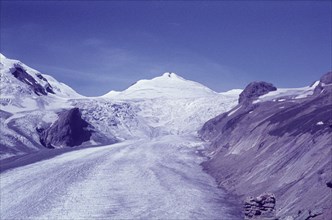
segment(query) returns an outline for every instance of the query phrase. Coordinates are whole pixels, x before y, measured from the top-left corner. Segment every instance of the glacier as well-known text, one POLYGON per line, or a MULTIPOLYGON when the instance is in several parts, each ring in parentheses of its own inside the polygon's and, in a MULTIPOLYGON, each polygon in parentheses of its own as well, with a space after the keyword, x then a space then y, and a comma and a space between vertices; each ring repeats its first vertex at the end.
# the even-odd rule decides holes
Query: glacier
POLYGON ((235 199, 230 197, 217 187, 213 178, 203 171, 199 164, 203 158, 194 152, 201 143, 191 137, 185 137, 174 135, 169 135, 150 140, 145 139, 126 141, 121 143, 92 148, 87 148, 59 155, 50 159, 40 161, 24 166, 9 170, 1 174, 1 199, 0 203, 1 219, 119 219, 241 219, 241 214, 237 207, 235 199))
POLYGON ((111 92, 99 97, 84 97, 62 83, 27 66, 19 61, 9 59, 1 55, 1 133, 0 152, 1 158, 0 211, 2 219, 93 219, 97 218, 114 219, 242 219, 237 198, 218 188, 214 179, 202 170, 200 163, 206 159, 201 153, 205 146, 197 136, 196 131, 208 120, 236 105, 237 97, 241 90, 234 90, 224 93, 217 93, 198 83, 184 79, 174 73, 167 73, 150 80, 142 80, 121 92, 111 92), (37 130, 43 130, 57 123, 64 111, 75 108, 79 109, 82 117, 92 128, 93 133, 90 140, 83 143, 78 147, 71 148, 54 144, 52 151, 42 146, 37 130), (18 68, 32 79, 39 88, 53 87, 54 93, 35 93, 30 81, 16 79, 13 73, 18 68), (43 80, 39 76, 46 79, 47 83, 43 80))

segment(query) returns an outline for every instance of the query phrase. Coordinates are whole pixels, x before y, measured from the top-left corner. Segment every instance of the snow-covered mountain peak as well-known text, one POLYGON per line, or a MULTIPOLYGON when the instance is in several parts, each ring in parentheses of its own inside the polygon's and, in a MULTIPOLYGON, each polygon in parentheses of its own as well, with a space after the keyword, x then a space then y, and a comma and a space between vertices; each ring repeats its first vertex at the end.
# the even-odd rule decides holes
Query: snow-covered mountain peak
POLYGON ((176 73, 172 72, 165 72, 161 77, 168 79, 176 79, 185 80, 185 79, 177 75, 176 73))
POLYGON ((135 83, 127 89, 121 92, 116 92, 112 91, 103 97, 109 97, 123 99, 140 99, 165 98, 189 98, 202 97, 214 95, 219 94, 205 86, 199 83, 193 81, 187 80, 181 77, 174 73, 167 72, 162 75, 148 80, 140 80, 135 83))
POLYGON ((20 61, 11 59, 8 58, 1 53, 0 54, 0 64, 1 70, 3 73, 2 69, 7 66, 11 66, 15 64, 16 63, 21 63, 20 61))
POLYGON ((0 91, 1 95, 0 102, 4 109, 10 109, 14 108, 18 110, 23 109, 29 109, 40 108, 48 103, 53 103, 54 99, 63 98, 75 98, 82 97, 71 88, 64 84, 59 82, 49 75, 43 74, 36 70, 31 68, 20 61, 7 58, 7 57, 0 53, 0 91))

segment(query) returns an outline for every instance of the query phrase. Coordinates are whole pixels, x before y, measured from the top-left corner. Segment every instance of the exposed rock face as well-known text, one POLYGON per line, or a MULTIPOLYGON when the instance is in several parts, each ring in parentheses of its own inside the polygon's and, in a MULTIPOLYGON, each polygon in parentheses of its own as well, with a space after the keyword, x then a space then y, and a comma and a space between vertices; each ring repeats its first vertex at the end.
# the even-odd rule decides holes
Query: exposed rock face
POLYGON ((326 183, 326 186, 330 188, 332 188, 332 181, 330 181, 326 183))
POLYGON ((327 93, 328 91, 326 90, 332 90, 331 86, 330 86, 332 83, 332 72, 329 72, 325 74, 320 78, 319 84, 316 87, 314 93, 314 94, 318 95, 323 92, 327 93))
MULTIPOLYGON (((321 207, 325 219, 332 219, 331 207, 332 201, 332 190, 329 183, 332 178, 332 138, 332 84, 320 83, 322 87, 319 93, 298 98, 282 94, 276 99, 262 101, 248 105, 239 105, 229 112, 222 114, 207 122, 199 132, 200 136, 210 143, 209 152, 211 159, 203 163, 204 169, 216 178, 219 184, 231 191, 244 197, 252 195, 258 195, 264 192, 273 192, 278 200, 276 206, 277 216, 296 215, 299 210, 314 210, 321 207)), ((322 77, 324 82, 331 82, 326 77, 322 77)))
POLYGON ((46 95, 49 93, 55 94, 52 87, 44 77, 40 74, 37 75, 37 77, 45 82, 45 86, 44 87, 40 84, 19 65, 16 65, 14 69, 12 71, 13 76, 22 82, 26 84, 33 90, 35 94, 40 95, 46 95))
POLYGON ((80 145, 84 142, 90 140, 92 132, 87 129, 89 124, 81 118, 81 114, 78 108, 74 108, 63 112, 59 114, 59 119, 55 122, 48 128, 40 132, 40 140, 41 144, 48 148, 60 147, 67 146, 71 147, 80 145))
POLYGON ((323 214, 323 210, 319 208, 320 209, 308 210, 303 210, 299 211, 297 216, 293 218, 296 220, 307 220, 314 219, 312 220, 318 219, 315 217, 321 216, 323 214))
POLYGON ((268 93, 268 92, 277 90, 276 86, 275 88, 271 83, 261 81, 257 82, 253 82, 246 86, 246 88, 244 89, 240 95, 239 100, 240 105, 242 103, 249 102, 256 98, 260 96, 268 93))
POLYGON ((275 219, 276 215, 275 208, 276 202, 275 195, 271 193, 265 193, 255 198, 253 197, 247 197, 244 204, 244 209, 245 219, 253 219, 258 218, 263 219, 261 218, 270 219, 275 219))
POLYGON ((320 82, 326 84, 331 84, 332 82, 332 71, 330 72, 329 72, 325 74, 320 78, 320 82))

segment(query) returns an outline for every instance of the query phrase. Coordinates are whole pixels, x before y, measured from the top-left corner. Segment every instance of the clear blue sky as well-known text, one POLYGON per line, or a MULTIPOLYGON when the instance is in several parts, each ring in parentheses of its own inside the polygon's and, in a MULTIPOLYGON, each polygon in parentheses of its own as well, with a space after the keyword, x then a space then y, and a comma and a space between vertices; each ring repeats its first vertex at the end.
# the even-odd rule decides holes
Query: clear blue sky
POLYGON ((118 1, 1 1, 1 46, 0 50, 6 57, 18 59, 43 73, 49 74, 85 95, 100 95, 112 90, 123 90, 139 79, 155 77, 167 71, 175 72, 185 78, 203 83, 215 91, 224 91, 234 88, 242 88, 251 81, 260 80, 271 82, 279 87, 298 87, 307 85, 317 79, 324 73, 331 70, 331 1, 199 1, 187 2, 173 1, 169 2, 161 1, 118 1))

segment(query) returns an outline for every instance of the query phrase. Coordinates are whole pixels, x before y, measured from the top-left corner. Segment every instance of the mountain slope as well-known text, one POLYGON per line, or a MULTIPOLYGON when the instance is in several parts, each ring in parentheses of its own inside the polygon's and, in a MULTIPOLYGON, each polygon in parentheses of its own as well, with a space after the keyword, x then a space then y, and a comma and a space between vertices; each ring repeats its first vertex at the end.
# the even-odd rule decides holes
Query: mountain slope
MULTIPOLYGON (((299 213, 307 213, 319 210, 319 215, 325 216, 321 219, 328 219, 332 217, 330 210, 332 202, 332 189, 329 185, 332 181, 332 141, 331 137, 332 129, 332 72, 324 75, 319 82, 315 82, 312 86, 299 89, 286 89, 273 91, 266 94, 257 94, 254 98, 244 97, 247 101, 242 102, 232 110, 208 121, 199 132, 201 137, 210 142, 210 148, 211 160, 202 163, 206 170, 216 178, 219 184, 236 193, 243 196, 257 196, 264 192, 271 192, 276 195, 277 203, 277 215, 282 216, 289 214, 295 216, 299 213)), ((301 214, 298 219, 306 219, 301 214)), ((242 94, 247 93, 245 89, 242 94)))

